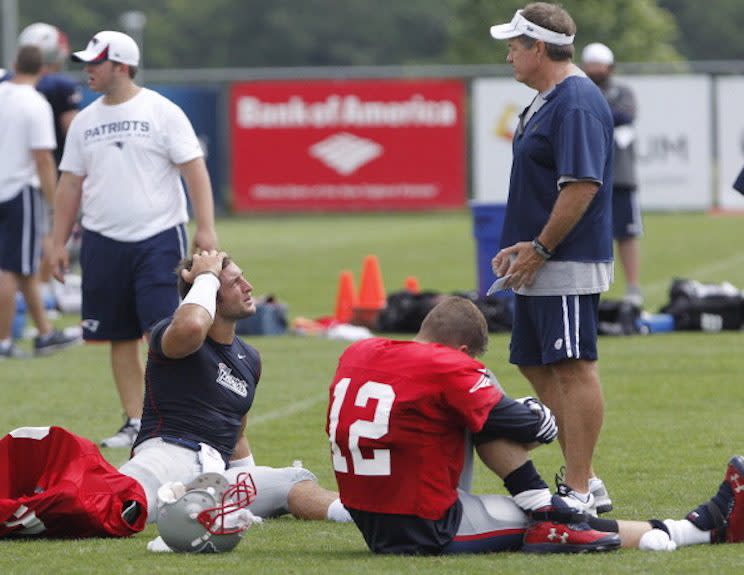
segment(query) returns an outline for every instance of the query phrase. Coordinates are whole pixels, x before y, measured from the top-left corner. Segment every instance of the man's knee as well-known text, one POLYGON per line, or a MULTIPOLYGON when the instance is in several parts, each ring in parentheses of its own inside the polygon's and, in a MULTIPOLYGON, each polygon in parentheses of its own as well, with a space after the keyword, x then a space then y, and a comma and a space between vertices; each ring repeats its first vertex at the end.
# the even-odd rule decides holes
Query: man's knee
POLYGON ((305 480, 294 484, 288 496, 288 507, 292 515, 300 519, 311 520, 323 520, 328 518, 328 509, 332 502, 338 498, 338 493, 327 490, 319 485, 314 481, 305 480))
POLYGON ((255 514, 262 517, 274 517, 292 512, 292 506, 290 502, 290 494, 294 498, 293 492, 298 485, 308 484, 317 487, 317 479, 313 473, 301 467, 272 468, 263 466, 258 466, 250 471, 255 483, 257 494, 256 498, 249 508, 255 514))

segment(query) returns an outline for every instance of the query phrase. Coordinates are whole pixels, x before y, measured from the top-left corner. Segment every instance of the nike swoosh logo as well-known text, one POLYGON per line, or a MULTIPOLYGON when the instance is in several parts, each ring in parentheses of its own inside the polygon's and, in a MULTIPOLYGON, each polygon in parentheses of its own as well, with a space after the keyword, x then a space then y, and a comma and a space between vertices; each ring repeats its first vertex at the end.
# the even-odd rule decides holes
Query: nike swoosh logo
POLYGON ((238 354, 237 358, 242 360, 242 359, 246 358, 246 354, 238 354))

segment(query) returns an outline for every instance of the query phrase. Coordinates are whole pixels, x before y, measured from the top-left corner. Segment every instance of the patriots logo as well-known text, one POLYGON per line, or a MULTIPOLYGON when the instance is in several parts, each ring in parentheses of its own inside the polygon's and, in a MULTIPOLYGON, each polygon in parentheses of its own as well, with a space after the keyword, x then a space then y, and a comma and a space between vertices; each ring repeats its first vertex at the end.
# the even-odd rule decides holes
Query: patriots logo
POLYGON ((81 326, 86 330, 95 333, 100 325, 100 321, 93 319, 85 319, 81 321, 81 326))

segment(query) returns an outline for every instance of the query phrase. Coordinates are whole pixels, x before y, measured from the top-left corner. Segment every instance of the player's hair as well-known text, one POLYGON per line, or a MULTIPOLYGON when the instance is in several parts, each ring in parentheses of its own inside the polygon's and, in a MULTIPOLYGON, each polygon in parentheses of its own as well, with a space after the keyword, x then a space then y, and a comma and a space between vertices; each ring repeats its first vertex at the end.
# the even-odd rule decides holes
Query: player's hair
POLYGON ((485 317, 472 301, 462 297, 451 296, 438 303, 425 317, 419 330, 417 337, 422 340, 455 348, 466 345, 471 356, 476 357, 486 352, 489 337, 487 323, 485 317))
POLYGON ((26 75, 36 75, 40 73, 43 64, 42 51, 36 46, 27 45, 20 47, 16 55, 15 64, 15 69, 16 73, 26 75))
POLYGON ((131 64, 128 68, 128 74, 130 79, 134 79, 138 71, 138 67, 136 66, 131 66, 131 64))
MULTIPOLYGON (((541 2, 527 4, 522 11, 522 16, 534 24, 550 30, 570 36, 576 35, 576 25, 570 14, 560 5, 541 2)), ((554 61, 563 61, 571 59, 574 54, 574 45, 558 45, 545 42, 546 52, 549 58, 554 61)), ((518 38, 527 48, 531 48, 537 40, 523 35, 518 38)))
MULTIPOLYGON (((186 282, 182 277, 181 272, 184 270, 191 270, 193 263, 193 256, 189 256, 180 261, 175 271, 177 279, 178 292, 182 300, 188 294, 193 284, 186 282)), ((228 255, 222 260, 222 269, 224 270, 232 261, 228 255)))

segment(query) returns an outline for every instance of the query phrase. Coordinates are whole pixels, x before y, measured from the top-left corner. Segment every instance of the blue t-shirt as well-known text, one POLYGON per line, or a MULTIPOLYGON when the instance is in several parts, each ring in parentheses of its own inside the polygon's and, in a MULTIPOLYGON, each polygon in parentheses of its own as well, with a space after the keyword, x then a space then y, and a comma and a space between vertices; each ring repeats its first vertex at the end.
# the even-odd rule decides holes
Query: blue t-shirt
POLYGON ((188 442, 205 443, 218 450, 226 462, 230 459, 237 441, 242 419, 251 407, 261 372, 260 356, 257 350, 236 337, 230 345, 220 344, 208 338, 196 352, 183 358, 173 359, 164 356, 162 350, 162 335, 173 319, 169 317, 157 323, 152 330, 145 380, 145 396, 141 429, 134 446, 154 437, 164 437, 188 442))
POLYGON ((549 218, 559 193, 558 182, 561 177, 601 182, 601 186, 584 215, 575 227, 557 247, 552 261, 605 262, 612 261, 611 189, 612 180, 613 120, 609 107, 602 93, 587 77, 570 75, 545 96, 545 103, 528 121, 523 132, 515 135, 513 142, 513 162, 511 171, 509 195, 500 247, 504 248, 521 241, 530 241, 539 235, 549 218))
POLYGON ((58 165, 61 160, 64 147, 65 135, 61 121, 61 116, 67 112, 79 109, 82 98, 82 91, 76 82, 71 78, 63 74, 54 73, 43 76, 38 82, 36 87, 48 100, 52 108, 55 126, 55 133, 57 140, 57 148, 54 153, 58 165))

